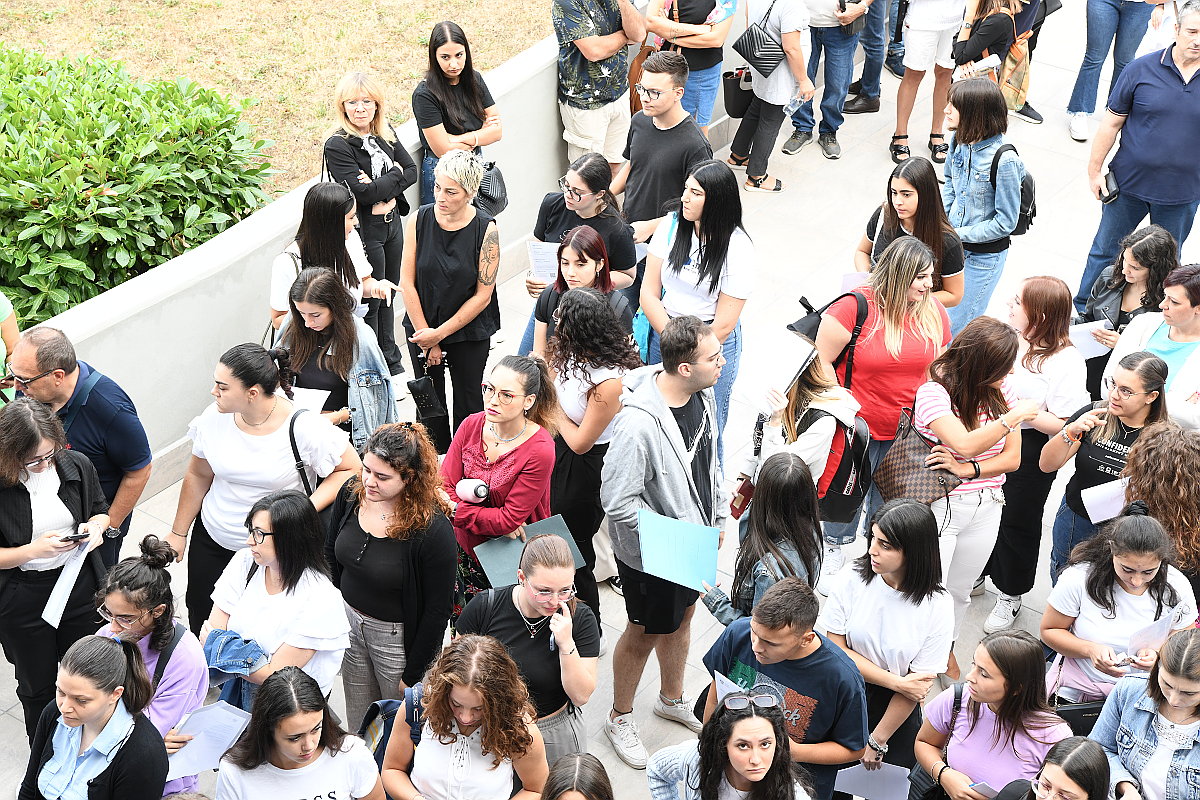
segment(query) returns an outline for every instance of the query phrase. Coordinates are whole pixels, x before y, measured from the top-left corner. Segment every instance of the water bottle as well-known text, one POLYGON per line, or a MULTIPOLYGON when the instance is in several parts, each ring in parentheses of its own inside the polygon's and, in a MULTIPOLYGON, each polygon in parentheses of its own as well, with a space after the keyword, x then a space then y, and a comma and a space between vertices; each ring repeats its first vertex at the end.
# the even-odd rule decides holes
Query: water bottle
POLYGON ((785 107, 784 110, 785 118, 791 117, 800 108, 803 103, 798 97, 793 97, 785 107))
POLYGON ((455 489, 456 494, 462 501, 477 504, 485 502, 489 495, 489 488, 485 482, 480 479, 464 478, 457 483, 455 489))

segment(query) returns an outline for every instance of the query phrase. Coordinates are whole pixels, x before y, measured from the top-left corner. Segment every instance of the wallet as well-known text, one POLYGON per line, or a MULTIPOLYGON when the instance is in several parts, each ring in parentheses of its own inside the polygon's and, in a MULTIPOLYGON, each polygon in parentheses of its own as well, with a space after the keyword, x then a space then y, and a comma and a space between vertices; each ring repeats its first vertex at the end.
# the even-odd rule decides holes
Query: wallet
POLYGON ((431 418, 448 416, 448 411, 438 396, 430 377, 427 375, 407 382, 408 389, 416 407, 418 420, 422 421, 431 418))

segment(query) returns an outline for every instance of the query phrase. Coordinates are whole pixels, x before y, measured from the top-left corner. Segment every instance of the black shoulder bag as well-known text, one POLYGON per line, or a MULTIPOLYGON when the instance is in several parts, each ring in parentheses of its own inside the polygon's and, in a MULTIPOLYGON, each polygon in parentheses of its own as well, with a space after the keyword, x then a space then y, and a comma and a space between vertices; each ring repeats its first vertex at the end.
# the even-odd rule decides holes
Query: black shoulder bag
MULTIPOLYGON (((910 785, 908 800, 948 800, 948 795, 942 787, 918 762, 911 769, 908 778, 910 785)), ((954 704, 946 741, 941 753, 941 760, 948 765, 948 751, 954 728, 961 708, 964 688, 962 682, 954 685, 954 704)))

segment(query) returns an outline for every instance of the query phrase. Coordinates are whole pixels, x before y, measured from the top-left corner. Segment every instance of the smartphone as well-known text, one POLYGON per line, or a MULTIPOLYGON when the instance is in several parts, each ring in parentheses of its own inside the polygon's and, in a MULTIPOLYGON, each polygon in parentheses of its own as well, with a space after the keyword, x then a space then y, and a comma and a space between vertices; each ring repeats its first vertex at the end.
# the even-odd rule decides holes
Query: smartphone
POLYGON ((81 532, 75 533, 59 538, 61 542, 77 542, 89 538, 90 534, 87 532, 81 532))
POLYGON ((1103 204, 1109 204, 1116 200, 1119 196, 1119 188, 1112 172, 1110 171, 1105 176, 1105 191, 1101 194, 1100 199, 1103 204))

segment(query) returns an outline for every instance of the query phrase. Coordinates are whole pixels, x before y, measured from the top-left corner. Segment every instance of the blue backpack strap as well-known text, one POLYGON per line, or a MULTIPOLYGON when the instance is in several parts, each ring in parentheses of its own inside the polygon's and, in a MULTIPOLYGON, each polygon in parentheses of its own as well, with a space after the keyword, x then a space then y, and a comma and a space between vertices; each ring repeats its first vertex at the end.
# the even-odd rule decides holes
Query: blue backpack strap
POLYGON ((95 385, 103 375, 93 368, 88 378, 80 387, 74 398, 70 402, 62 419, 62 424, 64 431, 69 433, 71 427, 83 405, 85 405, 95 385))
POLYGON ((419 682, 417 684, 404 690, 405 714, 405 719, 410 728, 410 733, 414 746, 420 742, 423 724, 423 710, 422 706, 423 690, 423 684, 419 682))

